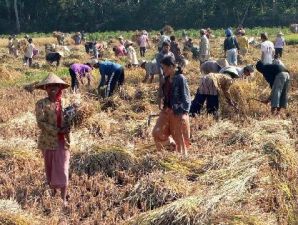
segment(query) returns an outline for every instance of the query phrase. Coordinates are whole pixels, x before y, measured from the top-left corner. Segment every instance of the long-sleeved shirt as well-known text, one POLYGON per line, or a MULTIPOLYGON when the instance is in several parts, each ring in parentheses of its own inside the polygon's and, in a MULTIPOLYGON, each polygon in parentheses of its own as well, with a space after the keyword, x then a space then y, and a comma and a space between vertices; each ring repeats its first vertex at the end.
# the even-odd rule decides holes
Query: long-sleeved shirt
POLYGON ((240 49, 246 49, 246 51, 249 47, 249 45, 248 38, 246 36, 239 36, 238 38, 237 36, 237 41, 240 49))
POLYGON ((138 61, 136 52, 134 48, 135 47, 129 46, 127 49, 127 55, 129 63, 131 63, 133 65, 138 65, 138 61))
POLYGON ((284 48, 285 44, 285 39, 282 37, 277 37, 275 41, 275 46, 273 47, 278 48, 284 48))
POLYGON ((92 68, 88 66, 89 65, 74 63, 76 64, 72 64, 70 67, 70 69, 80 76, 80 78, 85 77, 87 73, 88 74, 92 69, 92 68))
POLYGON ((239 46, 237 41, 235 37, 233 36, 229 37, 227 37, 224 42, 224 51, 227 51, 231 49, 237 48, 239 51, 239 46))
MULTIPOLYGON (((48 97, 40 100, 36 103, 36 108, 35 108, 37 124, 41 131, 38 141, 38 148, 42 150, 54 150, 58 149, 59 142, 58 135, 59 129, 57 125, 57 121, 56 108, 55 102, 51 102, 48 97)), ((68 133, 64 135, 65 141, 65 148, 68 149, 70 141, 68 133)), ((63 115, 61 116, 62 120, 62 124, 64 123, 64 119, 63 115)))
POLYGON ((166 80, 171 79, 168 77, 166 77, 162 85, 162 99, 166 100, 168 102, 165 102, 167 107, 169 107, 170 106, 174 113, 174 114, 179 115, 184 114, 189 112, 191 103, 190 92, 187 80, 184 75, 177 72, 172 79, 172 82, 170 86, 168 85, 166 80))
POLYGON ((117 72, 116 71, 121 69, 122 67, 121 65, 110 61, 99 62, 99 71, 101 75, 100 87, 104 86, 106 83, 106 75, 108 78, 107 80, 109 80, 109 79, 113 73, 117 72))
POLYGON ((208 56, 209 54, 209 40, 206 35, 204 35, 201 37, 200 46, 200 56, 208 56))

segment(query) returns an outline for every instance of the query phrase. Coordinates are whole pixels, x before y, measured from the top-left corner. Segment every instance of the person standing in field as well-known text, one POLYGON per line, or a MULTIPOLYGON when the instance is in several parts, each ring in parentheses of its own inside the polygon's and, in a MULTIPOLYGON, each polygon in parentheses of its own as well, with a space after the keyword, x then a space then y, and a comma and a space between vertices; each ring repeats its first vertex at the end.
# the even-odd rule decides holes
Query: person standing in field
POLYGON ((70 127, 65 123, 63 113, 62 90, 70 86, 54 74, 50 74, 36 86, 37 89, 41 89, 46 91, 49 96, 38 101, 35 108, 37 124, 41 132, 38 139, 38 148, 41 149, 44 159, 45 170, 47 182, 53 190, 53 194, 54 196, 59 188, 61 191, 61 197, 63 201, 63 206, 67 206, 67 189, 69 182, 69 167, 70 153, 69 149, 70 145, 70 140, 69 135, 70 131, 70 127))
POLYGON ((179 67, 176 71, 176 64, 173 58, 168 56, 164 58, 160 61, 165 77, 164 81, 162 84, 162 96, 163 106, 158 119, 152 133, 156 146, 157 150, 160 151, 169 147, 172 150, 176 151, 186 156, 188 155, 188 149, 190 146, 190 130, 189 117, 188 113, 190 108, 190 93, 187 81, 181 69, 179 67))
POLYGON ((133 46, 133 42, 129 41, 127 41, 126 44, 126 48, 128 61, 128 65, 130 66, 137 67, 139 64, 137 57, 136 51, 133 46))
POLYGON ((24 60, 24 65, 28 65, 30 68, 32 65, 33 58, 34 52, 35 46, 34 46, 32 38, 30 38, 29 37, 28 42, 29 43, 25 51, 24 60))
POLYGON ((9 35, 8 42, 8 46, 7 44, 9 54, 14 54, 13 47, 13 38, 10 36, 9 35))
POLYGON ((237 40, 233 34, 232 30, 229 28, 225 31, 226 37, 226 38, 224 42, 224 47, 225 57, 226 57, 229 64, 232 65, 237 66, 237 58, 239 47, 237 40))
POLYGON ((275 50, 275 58, 282 58, 283 52, 283 50, 286 44, 284 37, 283 38, 283 33, 281 32, 280 31, 277 35, 275 42, 275 46, 274 44, 275 50))
POLYGON ((176 43, 176 38, 173 34, 170 38, 171 42, 170 43, 170 50, 174 55, 175 59, 177 58, 178 54, 178 50, 179 46, 177 42, 176 43))
POLYGON ((13 35, 13 44, 12 49, 15 57, 18 57, 19 55, 19 50, 20 46, 19 41, 16 36, 17 35, 13 35))
POLYGON ((80 82, 83 86, 84 84, 83 78, 85 78, 86 77, 88 81, 88 87, 90 87, 92 75, 91 76, 92 68, 92 67, 90 63, 84 64, 75 63, 71 65, 69 69, 69 73, 71 77, 71 88, 73 92, 77 92, 79 90, 80 82))
POLYGON ((272 42, 268 40, 268 34, 266 33, 262 33, 261 36, 262 43, 261 44, 261 60, 265 65, 268 64, 272 64, 273 60, 274 52, 275 54, 274 46, 272 42))
POLYGON ((282 109, 286 109, 288 105, 288 94, 290 83, 290 76, 289 72, 284 66, 271 64, 265 64, 261 61, 258 61, 256 65, 256 69, 263 75, 265 80, 267 81, 270 86, 271 90, 271 93, 268 99, 262 102, 267 103, 271 102, 271 113, 274 115, 279 115, 281 110, 282 109))
POLYGON ((170 43, 171 41, 169 37, 170 36, 165 35, 163 30, 161 30, 160 33, 160 39, 158 45, 158 51, 161 51, 163 47, 163 43, 166 42, 170 43))
POLYGON ((206 31, 205 29, 201 29, 200 32, 201 39, 200 40, 199 57, 200 64, 204 63, 206 61, 210 58, 210 47, 209 40, 206 35, 206 31))
POLYGON ((150 47, 149 41, 148 34, 145 30, 143 30, 141 36, 139 38, 140 53, 141 57, 145 57, 145 54, 147 50, 147 47, 150 47))
POLYGON ((243 29, 238 31, 237 40, 239 47, 239 54, 244 57, 248 53, 249 45, 248 39, 245 35, 245 30, 243 29))

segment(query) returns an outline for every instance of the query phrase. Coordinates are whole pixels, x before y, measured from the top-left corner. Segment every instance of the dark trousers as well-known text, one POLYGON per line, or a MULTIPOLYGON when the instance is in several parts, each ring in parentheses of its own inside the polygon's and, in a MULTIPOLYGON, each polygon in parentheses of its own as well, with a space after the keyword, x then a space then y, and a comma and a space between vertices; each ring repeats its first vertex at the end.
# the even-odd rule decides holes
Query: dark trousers
POLYGON ((146 47, 140 47, 140 53, 141 57, 145 57, 146 47))
POLYGON ((29 64, 28 64, 30 68, 32 65, 32 58, 26 57, 25 55, 24 59, 24 63, 28 63, 29 61, 29 64))
POLYGON ((79 88, 79 82, 75 73, 72 69, 69 68, 69 73, 71 77, 71 88, 74 92, 74 90, 79 88))
POLYGON ((207 102, 207 113, 210 114, 216 115, 219 108, 219 99, 218 95, 209 95, 201 94, 197 93, 194 100, 192 101, 190 111, 190 115, 193 116, 196 114, 200 114, 202 108, 205 102, 206 100, 207 102))
POLYGON ((278 56, 276 57, 281 58, 283 53, 283 48, 275 48, 275 57, 278 56))
POLYGON ((112 96, 114 91, 118 84, 118 86, 119 86, 123 85, 125 77, 124 73, 124 69, 123 68, 119 68, 121 69, 116 70, 109 78, 107 82, 107 85, 105 93, 105 97, 109 97, 112 96))

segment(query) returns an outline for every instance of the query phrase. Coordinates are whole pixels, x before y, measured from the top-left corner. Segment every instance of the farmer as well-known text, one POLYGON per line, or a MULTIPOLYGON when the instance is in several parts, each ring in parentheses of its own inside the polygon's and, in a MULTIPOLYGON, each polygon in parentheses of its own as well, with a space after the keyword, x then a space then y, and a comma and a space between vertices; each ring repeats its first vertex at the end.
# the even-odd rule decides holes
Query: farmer
POLYGON ((208 60, 210 56, 210 51, 209 40, 206 35, 206 31, 205 29, 201 29, 200 32, 201 39, 200 40, 199 54, 199 58, 200 64, 201 64, 208 60))
POLYGON ((233 34, 232 30, 229 28, 225 31, 226 37, 226 38, 224 42, 224 46, 225 56, 226 57, 229 64, 232 65, 237 66, 237 56, 239 48, 239 46, 237 40, 233 34))
POLYGON ((161 84, 163 81, 163 72, 161 64, 162 59, 168 56, 173 57, 171 58, 175 61, 174 53, 170 52, 170 43, 166 41, 165 41, 162 46, 162 47, 161 51, 157 54, 156 59, 157 66, 159 70, 159 84, 160 82, 159 90, 160 88, 159 93, 161 93, 161 84))
POLYGON ((75 42, 75 45, 77 45, 81 44, 82 36, 80 32, 77 32, 74 36, 73 38, 75 42))
POLYGON ((176 43, 176 39, 174 35, 173 34, 170 38, 171 42, 170 43, 170 50, 174 55, 175 59, 177 58, 178 54, 178 50, 179 46, 177 42, 176 43))
POLYGON ((114 91, 117 86, 122 86, 124 82, 125 77, 124 72, 124 68, 119 64, 109 61, 100 61, 94 64, 94 68, 99 68, 99 70, 101 78, 98 88, 98 94, 102 93, 102 90, 104 90, 104 97, 109 97, 113 95, 114 91))
POLYGON ((13 47, 13 38, 10 36, 9 35, 8 42, 8 46, 7 44, 9 54, 14 54, 13 47))
POLYGON ((206 36, 209 40, 212 36, 213 37, 211 28, 207 28, 206 32, 206 36))
POLYGON ((129 41, 126 42, 126 47, 128 62, 129 67, 134 66, 132 67, 137 67, 139 64, 137 57, 136 51, 135 50, 133 46, 133 42, 129 41))
POLYGON ((184 50, 187 51, 192 51, 192 49, 194 46, 193 42, 191 38, 187 38, 189 39, 186 41, 185 40, 184 46, 184 50))
POLYGON ((141 57, 145 57, 145 52, 146 54, 147 47, 150 47, 149 41, 148 34, 145 30, 143 30, 141 35, 139 39, 140 53, 141 57))
POLYGON ((170 36, 165 35, 163 30, 161 30, 160 33, 160 39, 158 45, 158 51, 161 51, 163 47, 163 43, 166 42, 170 43, 171 41, 169 37, 170 36))
POLYGON ((50 52, 46 54, 46 61, 51 64, 54 62, 56 62, 56 67, 59 67, 61 58, 64 56, 63 52, 59 51, 57 52, 50 52))
POLYGON ((220 59, 216 61, 214 60, 209 60, 200 65, 200 69, 201 73, 207 75, 205 74, 214 73, 219 73, 220 70, 225 67, 229 66, 229 65, 226 59, 220 59))
POLYGON ((238 31, 237 40, 239 47, 239 54, 244 57, 248 52, 249 46, 248 38, 245 35, 245 29, 244 31, 243 29, 238 31))
POLYGON ((13 44, 12 49, 15 57, 18 57, 19 53, 19 50, 20 46, 19 41, 16 36, 17 35, 13 35, 13 44))
POLYGON ((274 46, 272 42, 268 40, 268 34, 266 33, 262 33, 261 36, 262 43, 261 44, 261 61, 265 64, 272 64, 273 60, 274 52, 275 54, 274 46))
POLYGON ((28 65, 30 67, 32 66, 32 62, 34 53, 35 45, 34 46, 32 38, 29 38, 28 41, 29 45, 27 47, 25 51, 24 60, 24 65, 28 65))
POLYGON ((200 114, 202 108, 206 100, 207 102, 207 114, 213 114, 214 116, 218 116, 219 104, 219 95, 222 94, 225 98, 229 105, 233 105, 229 92, 229 89, 233 82, 233 79, 239 78, 238 73, 235 68, 230 68, 225 70, 223 74, 217 73, 212 73, 202 76, 199 82, 199 86, 196 94, 194 99, 191 104, 190 113, 191 116, 195 116, 196 114, 200 114))
POLYGON ((73 92, 77 92, 79 88, 80 84, 84 85, 83 77, 84 79, 86 76, 88 83, 88 87, 90 87, 91 80, 92 76, 91 73, 93 68, 90 63, 83 64, 75 63, 71 65, 70 64, 69 73, 71 77, 71 88, 73 92))
POLYGON ((118 38, 120 45, 123 45, 124 46, 126 41, 122 35, 121 34, 118 38))
POLYGON ((184 69, 189 62, 188 61, 182 53, 180 47, 178 47, 177 50, 177 56, 175 57, 176 61, 176 64, 183 69, 183 67, 184 69))
POLYGON ((158 151, 162 150, 168 147, 172 147, 174 150, 179 152, 185 156, 188 154, 188 149, 190 145, 190 129, 189 118, 188 114, 190 106, 190 93, 186 78, 182 73, 182 71, 178 66, 178 70, 176 70, 176 66, 174 58, 168 56, 162 59, 161 62, 162 68, 164 72, 165 78, 164 82, 162 85, 162 94, 163 106, 156 124, 152 132, 156 146, 158 151))
POLYGON ((140 63, 140 67, 144 69, 145 69, 146 73, 145 77, 143 81, 143 83, 146 83, 148 80, 149 78, 149 83, 152 83, 154 78, 155 73, 156 74, 159 74, 159 69, 155 60, 154 61, 150 61, 148 62, 144 60, 143 59, 140 63))
POLYGON ((38 148, 42 150, 44 160, 47 182, 53 190, 53 194, 56 194, 57 189, 61 189, 61 197, 63 201, 63 205, 67 206, 67 191, 69 176, 69 163, 70 155, 69 148, 70 140, 69 138, 70 128, 67 124, 66 126, 63 115, 62 94, 62 90, 70 86, 54 74, 50 74, 36 86, 37 89, 41 89, 46 91, 49 96, 36 102, 36 118, 38 126, 41 131, 38 141, 38 148))
POLYGON ((286 109, 288 104, 288 94, 290 82, 290 77, 289 72, 284 66, 278 65, 269 64, 265 65, 262 61, 258 61, 256 65, 257 70, 261 73, 263 74, 264 78, 268 83, 270 86, 271 90, 271 94, 269 98, 262 102, 267 103, 271 102, 271 111, 273 115, 278 115, 280 112, 282 108, 286 109))
POLYGON ((275 50, 275 55, 276 57, 274 58, 282 58, 283 52, 283 50, 285 46, 286 45, 285 40, 283 36, 283 33, 281 32, 280 31, 277 35, 275 42, 275 46, 274 44, 275 50))
POLYGON ((58 45, 64 45, 64 41, 65 37, 64 33, 58 33, 56 37, 57 39, 58 45))
POLYGON ((124 45, 120 43, 118 46, 113 47, 113 51, 114 51, 116 57, 122 57, 127 55, 127 52, 124 45))

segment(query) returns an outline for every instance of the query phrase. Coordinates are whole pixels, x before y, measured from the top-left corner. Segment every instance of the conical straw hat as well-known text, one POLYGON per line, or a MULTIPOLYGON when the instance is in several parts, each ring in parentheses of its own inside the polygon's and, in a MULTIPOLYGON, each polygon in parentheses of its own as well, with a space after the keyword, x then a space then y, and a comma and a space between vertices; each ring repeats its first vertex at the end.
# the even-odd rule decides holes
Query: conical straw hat
POLYGON ((60 78, 56 75, 52 73, 49 74, 49 75, 38 84, 34 87, 37 89, 41 89, 45 90, 46 85, 53 84, 57 84, 61 85, 64 89, 69 87, 70 86, 66 83, 60 78))

